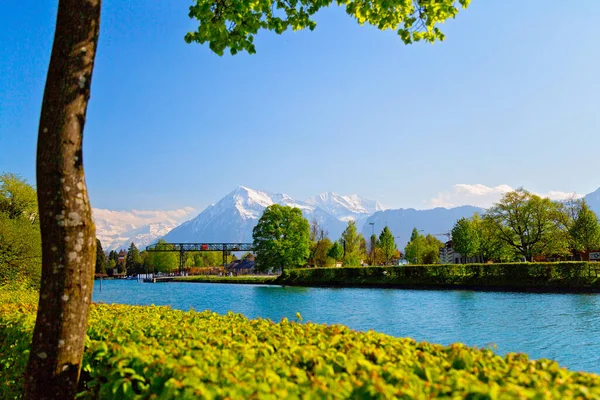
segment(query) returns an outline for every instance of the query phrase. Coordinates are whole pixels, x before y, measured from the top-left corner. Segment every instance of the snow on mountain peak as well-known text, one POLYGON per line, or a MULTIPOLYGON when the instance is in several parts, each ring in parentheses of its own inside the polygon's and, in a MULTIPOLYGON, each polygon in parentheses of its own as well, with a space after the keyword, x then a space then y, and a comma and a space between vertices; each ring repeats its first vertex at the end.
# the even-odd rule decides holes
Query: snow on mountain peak
POLYGON ((239 186, 216 203, 208 207, 193 219, 178 225, 181 221, 191 213, 194 209, 176 210, 164 214, 141 211, 134 211, 130 213, 115 212, 108 210, 94 210, 100 238, 105 249, 126 247, 133 241, 140 247, 150 243, 164 235, 165 240, 174 242, 213 241, 250 241, 252 236, 252 229, 260 218, 265 208, 273 204, 277 204, 299 208, 310 222, 316 218, 334 237, 338 236, 345 227, 346 221, 362 219, 383 208, 377 202, 365 199, 357 195, 343 196, 333 193, 323 193, 306 201, 297 200, 286 194, 253 189, 243 186, 239 186), (136 218, 129 215, 134 214, 136 218))
POLYGON ((164 235, 194 214, 197 211, 191 207, 184 207, 184 208, 173 210, 142 210, 118 211, 94 208, 92 212, 97 231, 97 238, 100 240, 105 251, 113 250, 117 250, 121 248, 126 248, 133 242, 140 248, 151 243, 156 239, 164 235))
POLYGON ((353 220, 373 214, 374 212, 387 209, 375 201, 366 199, 354 194, 345 196, 332 192, 325 192, 309 199, 306 203, 319 207, 339 219, 344 221, 353 220))

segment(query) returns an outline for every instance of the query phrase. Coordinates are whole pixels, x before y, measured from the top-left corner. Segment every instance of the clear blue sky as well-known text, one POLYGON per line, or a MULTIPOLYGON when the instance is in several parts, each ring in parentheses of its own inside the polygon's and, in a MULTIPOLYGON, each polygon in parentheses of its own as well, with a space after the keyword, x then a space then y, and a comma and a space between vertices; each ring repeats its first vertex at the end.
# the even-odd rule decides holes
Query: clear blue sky
MULTIPOLYGON (((287 32, 281 36, 261 31, 256 39, 258 54, 217 57, 206 46, 184 44, 183 35, 195 26, 187 16, 190 0, 144 1, 103 0, 100 40, 85 133, 84 162, 93 206, 116 209, 168 209, 186 206, 202 208, 240 185, 286 193, 302 199, 323 191, 360 194, 394 207, 423 207, 423 202, 457 183, 522 186, 541 193, 553 190, 587 193, 600 186, 599 168, 600 99, 599 2, 519 1, 472 0, 471 7, 443 26, 446 42, 405 46, 395 34, 360 26, 336 6, 318 14, 315 32, 287 32)), ((34 182, 36 134, 46 71, 51 48, 57 1, 5 0, 0 3, 0 171, 16 172, 34 182)))

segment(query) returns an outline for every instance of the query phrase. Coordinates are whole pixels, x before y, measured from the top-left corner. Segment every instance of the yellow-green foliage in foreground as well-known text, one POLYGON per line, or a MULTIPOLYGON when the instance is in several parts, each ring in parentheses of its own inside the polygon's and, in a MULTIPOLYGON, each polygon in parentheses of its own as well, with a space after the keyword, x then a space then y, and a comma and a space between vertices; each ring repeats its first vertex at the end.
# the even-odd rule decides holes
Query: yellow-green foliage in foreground
MULTIPOLYGON (((385 398, 424 399, 436 397, 452 399, 541 399, 600 398, 600 375, 570 372, 547 360, 529 361, 525 355, 511 354, 502 358, 488 349, 478 350, 460 345, 442 346, 396 338, 373 332, 360 333, 338 325, 330 326, 284 320, 278 323, 263 319, 249 320, 237 313, 224 316, 209 312, 178 311, 163 307, 137 307, 118 305, 92 305, 91 310, 83 377, 87 392, 82 393, 82 398, 123 399, 270 398, 385 398)), ((34 305, 9 303, 0 294, 0 382, 0 399, 18 398, 34 320, 34 305)))

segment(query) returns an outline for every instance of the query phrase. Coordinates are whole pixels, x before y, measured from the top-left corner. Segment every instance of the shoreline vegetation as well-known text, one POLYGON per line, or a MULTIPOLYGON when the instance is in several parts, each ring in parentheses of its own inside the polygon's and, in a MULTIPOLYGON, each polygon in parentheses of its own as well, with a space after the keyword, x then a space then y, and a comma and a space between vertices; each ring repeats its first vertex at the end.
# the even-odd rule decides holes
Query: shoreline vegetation
POLYGON ((469 264, 451 264, 363 267, 319 268, 306 268, 285 270, 283 274, 277 277, 267 276, 240 276, 234 277, 196 276, 172 278, 173 282, 268 284, 276 285, 314 287, 345 287, 415 289, 434 290, 455 290, 459 289, 489 291, 505 291, 567 293, 600 293, 600 262, 539 262, 535 263, 469 264))
MULTIPOLYGON (((327 325, 302 322, 302 316, 297 314, 295 320, 284 319, 276 323, 267 319, 248 319, 240 314, 221 315, 207 311, 203 312, 173 310, 167 307, 91 304, 78 398, 121 399, 126 398, 345 398, 469 398, 473 399, 530 398, 592 399, 600 397, 600 375, 569 370, 548 359, 531 360, 524 354, 510 353, 502 357, 489 348, 478 349, 458 343, 446 346, 372 332, 358 332, 341 325, 327 325)), ((35 320, 37 293, 0 287, 0 381, 0 398, 21 398, 23 377, 35 320)))
POLYGON ((193 276, 186 276, 174 277, 170 282, 185 282, 208 283, 223 283, 246 284, 276 284, 278 277, 276 276, 245 275, 243 276, 225 276, 203 275, 195 275, 193 276))

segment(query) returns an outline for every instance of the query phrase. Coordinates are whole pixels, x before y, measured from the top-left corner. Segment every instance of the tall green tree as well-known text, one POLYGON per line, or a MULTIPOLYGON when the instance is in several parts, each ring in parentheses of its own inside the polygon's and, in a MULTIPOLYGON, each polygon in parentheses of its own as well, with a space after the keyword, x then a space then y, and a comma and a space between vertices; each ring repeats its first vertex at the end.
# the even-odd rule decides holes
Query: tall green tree
POLYGON ((557 234, 558 227, 554 218, 557 206, 547 198, 542 198, 523 189, 520 188, 512 192, 506 193, 501 200, 488 210, 486 217, 498 238, 511 247, 521 257, 528 261, 532 261, 534 255, 542 254, 552 246, 557 249, 567 247, 557 241, 565 238, 557 234))
POLYGON ((37 195, 35 190, 26 180, 15 174, 11 173, 0 174, 0 213, 4 213, 8 218, 13 219, 23 218, 32 222, 36 222, 38 212, 37 195))
POLYGON ((41 241, 35 189, 19 176, 8 173, 0 175, 0 283, 18 283, 35 288, 39 288, 41 271, 41 241))
MULTIPOLYGON (((37 184, 40 209, 42 241, 42 272, 44 283, 40 297, 46 299, 39 306, 25 379, 25 398, 74 398, 77 389, 87 324, 88 308, 91 298, 95 257, 95 233, 83 167, 83 135, 99 32, 101 0, 59 0, 56 27, 44 93, 38 135, 37 158, 37 184), (61 272, 52 271, 57 265, 61 265, 61 272)), ((185 35, 186 42, 208 43, 214 53, 221 54, 228 48, 232 54, 242 51, 255 52, 254 35, 261 29, 281 33, 288 29, 314 29, 317 23, 310 17, 323 7, 328 7, 333 1, 278 2, 267 0, 265 4, 196 0, 189 10, 189 16, 199 22, 198 30, 185 35)), ((437 0, 433 5, 428 2, 399 0, 391 1, 377 0, 369 3, 337 2, 360 24, 368 23, 382 30, 395 30, 404 43, 441 40, 445 37, 437 25, 457 15, 460 6, 466 8, 470 0, 437 0)))
POLYGON ((256 271, 266 271, 272 268, 295 268, 305 265, 310 253, 310 230, 308 221, 303 217, 300 209, 275 204, 266 208, 258 223, 253 230, 253 243, 256 256, 256 271))
POLYGON ((108 259, 108 260, 112 260, 115 261, 115 265, 118 261, 118 252, 114 251, 116 250, 112 250, 109 252, 108 259))
POLYGON ((378 242, 378 246, 381 250, 386 265, 388 265, 390 260, 393 256, 396 250, 396 246, 394 237, 392 233, 386 225, 380 234, 378 242))
POLYGON ((131 275, 141 272, 142 262, 139 251, 133 241, 129 246, 126 258, 125 266, 127 275, 131 275))
POLYGON ((429 233, 427 236, 422 235, 415 229, 410 241, 405 248, 405 259, 413 264, 433 264, 440 261, 439 251, 444 245, 442 242, 429 233))
POLYGON ((313 255, 314 259, 314 267, 325 267, 330 262, 329 252, 333 245, 331 241, 327 236, 325 238, 319 241, 316 245, 314 249, 313 255))
POLYGON ((424 239, 424 247, 422 256, 422 260, 423 264, 434 264, 440 262, 440 254, 439 256, 440 249, 445 245, 441 241, 434 236, 429 233, 424 239))
POLYGON ((341 236, 340 243, 342 244, 344 251, 343 261, 344 265, 351 266, 359 266, 361 258, 361 245, 362 235, 359 234, 356 227, 356 221, 350 220, 347 225, 341 236))
POLYGON ((332 245, 331 240, 327 237, 328 233, 322 227, 316 218, 311 221, 310 228, 310 254, 307 263, 310 266, 323 267, 327 262, 327 252, 332 245))
POLYGON ((413 230, 411 232, 411 236, 409 242, 412 242, 416 240, 421 236, 419 232, 416 227, 413 227, 413 230))
POLYGON ((424 236, 420 234, 416 227, 412 229, 411 237, 409 243, 405 247, 405 258, 409 263, 414 264, 421 264, 423 260, 423 256, 426 244, 424 236))
POLYGON ((515 253, 512 248, 498 237, 495 231, 495 228, 490 220, 481 217, 478 213, 474 213, 471 219, 472 223, 476 230, 479 237, 479 256, 482 262, 492 261, 499 262, 509 262, 515 260, 515 253))
POLYGON ((592 250, 596 250, 600 249, 600 226, 597 215, 589 208, 585 200, 582 200, 579 211, 569 232, 573 240, 574 248, 575 250, 588 252, 592 250))
POLYGON ((106 256, 102 248, 101 241, 98 239, 96 239, 96 260, 95 273, 98 274, 105 274, 106 272, 106 256))
POLYGON ((462 218, 457 221, 452 229, 452 243, 454 250, 467 258, 474 257, 480 255, 480 233, 475 222, 472 219, 462 218))
POLYGON ((344 253, 343 247, 337 240, 328 251, 328 256, 337 262, 341 261, 343 259, 344 253))
MULTIPOLYGON (((144 259, 143 270, 152 273, 158 272, 167 273, 171 272, 179 267, 179 254, 171 251, 151 251, 153 252, 148 252, 144 259)), ((160 239, 157 244, 158 249, 167 242, 163 239, 160 239)))

